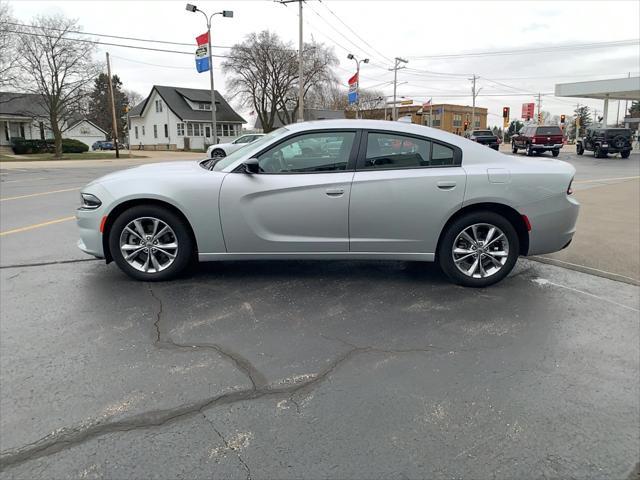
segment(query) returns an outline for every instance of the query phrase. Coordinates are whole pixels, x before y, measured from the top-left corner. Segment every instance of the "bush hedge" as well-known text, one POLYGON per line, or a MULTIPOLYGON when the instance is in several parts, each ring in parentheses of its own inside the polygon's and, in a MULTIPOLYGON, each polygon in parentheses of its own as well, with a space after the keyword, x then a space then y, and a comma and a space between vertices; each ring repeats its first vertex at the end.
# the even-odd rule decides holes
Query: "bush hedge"
MULTIPOLYGON (((55 150, 55 143, 53 139, 39 140, 41 139, 31 140, 17 138, 12 140, 12 147, 15 154, 53 153, 55 150)), ((62 139, 62 147, 63 153, 81 153, 89 151, 89 146, 75 139, 62 139)))

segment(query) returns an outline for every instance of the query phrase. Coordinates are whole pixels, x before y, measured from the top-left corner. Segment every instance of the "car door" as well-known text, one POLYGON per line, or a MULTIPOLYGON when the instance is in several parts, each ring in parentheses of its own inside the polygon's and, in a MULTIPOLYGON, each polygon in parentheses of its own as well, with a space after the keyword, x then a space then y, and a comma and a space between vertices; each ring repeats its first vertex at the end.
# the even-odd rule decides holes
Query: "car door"
POLYGON ((383 131, 370 131, 363 134, 357 166, 352 185, 349 213, 350 250, 356 252, 376 252, 435 253, 439 235, 447 219, 462 205, 466 182, 466 174, 461 166, 462 152, 458 147, 424 137, 383 131))
POLYGON ((256 155, 261 173, 253 174, 234 172, 225 177, 220 194, 220 216, 227 252, 248 253, 347 252, 349 243, 348 230, 348 205, 357 151, 359 133, 355 130, 325 130, 293 134, 256 155))

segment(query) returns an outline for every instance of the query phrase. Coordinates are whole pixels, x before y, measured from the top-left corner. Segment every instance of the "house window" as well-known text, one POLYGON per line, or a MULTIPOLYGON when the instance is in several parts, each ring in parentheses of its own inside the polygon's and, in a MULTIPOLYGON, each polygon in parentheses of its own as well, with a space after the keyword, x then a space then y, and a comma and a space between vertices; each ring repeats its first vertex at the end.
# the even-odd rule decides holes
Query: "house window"
POLYGON ((8 142, 10 140, 9 127, 9 122, 5 120, 4 125, 5 137, 8 142))
POLYGON ((210 125, 206 125, 205 128, 205 136, 208 138, 212 137, 211 136, 211 127, 210 125))
POLYGON ((20 137, 24 139, 25 138, 25 132, 24 123, 20 123, 19 130, 20 128, 20 137))
POLYGON ((195 123, 193 124, 194 136, 201 136, 200 125, 199 123, 195 123))
POLYGON ((199 103, 198 105, 198 109, 201 110, 211 110, 211 105, 208 103, 199 103))
POLYGON ((177 135, 180 136, 184 136, 184 123, 177 123, 177 135))
POLYGON ((155 103, 155 108, 157 113, 159 113, 163 111, 163 107, 162 102, 161 100, 156 100, 155 103))
POLYGON ((216 123, 216 128, 217 136, 222 136, 222 124, 220 123, 216 123))
POLYGON ((142 129, 142 135, 144 138, 145 134, 145 127, 143 124, 142 129))
POLYGON ((229 125, 227 124, 223 124, 223 136, 228 136, 230 135, 229 130, 229 125))
POLYGON ((168 138, 169 137, 168 128, 168 124, 164 124, 164 134, 165 138, 168 138))
POLYGON ((39 126, 40 138, 41 140, 45 140, 45 135, 44 122, 40 121, 42 122, 39 122, 39 126))
POLYGON ((153 128, 153 132, 154 138, 158 138, 157 124, 156 126, 154 123, 153 128))
POLYGON ((187 123, 187 135, 189 136, 193 136, 193 124, 189 123, 187 123))
POLYGON ((439 127, 441 124, 441 116, 438 112, 438 114, 434 114, 433 117, 432 126, 435 127, 439 127))
POLYGON ((135 126, 134 128, 135 138, 137 139, 139 138, 138 131, 138 126, 135 126))
POLYGON ((460 114, 454 114, 453 117, 453 125, 454 127, 458 127, 462 126, 462 115, 460 114))
POLYGON ((480 120, 478 116, 476 116, 474 118, 475 120, 474 124, 475 128, 480 128, 480 120))

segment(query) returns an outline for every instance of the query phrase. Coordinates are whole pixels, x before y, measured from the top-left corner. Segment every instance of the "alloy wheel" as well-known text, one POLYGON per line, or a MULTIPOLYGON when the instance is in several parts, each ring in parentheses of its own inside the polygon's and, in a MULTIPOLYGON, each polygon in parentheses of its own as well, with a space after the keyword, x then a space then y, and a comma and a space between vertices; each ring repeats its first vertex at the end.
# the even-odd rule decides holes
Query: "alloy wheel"
POLYGON ((141 217, 133 220, 127 224, 121 233, 119 242, 121 253, 125 261, 135 269, 147 273, 157 273, 164 270, 173 264, 178 252, 178 242, 176 234, 170 226, 163 221, 153 217, 141 217))
POLYGON ((509 243, 506 235, 496 226, 486 223, 477 223, 467 227, 460 232, 453 242, 452 255, 455 265, 464 275, 474 278, 485 278, 494 275, 503 268, 509 256, 509 243))

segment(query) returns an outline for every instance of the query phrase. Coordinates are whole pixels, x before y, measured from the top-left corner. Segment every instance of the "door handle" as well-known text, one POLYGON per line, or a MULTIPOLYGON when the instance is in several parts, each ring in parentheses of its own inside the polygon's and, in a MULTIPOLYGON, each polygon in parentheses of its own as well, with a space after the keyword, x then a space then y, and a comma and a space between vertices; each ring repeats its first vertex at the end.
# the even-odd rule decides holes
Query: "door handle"
POLYGON ((453 189, 456 185, 456 181, 438 181, 436 186, 440 189, 445 190, 449 190, 453 189))
POLYGON ((326 195, 332 197, 339 197, 343 195, 344 193, 344 189, 342 188, 330 188, 326 190, 326 195))

